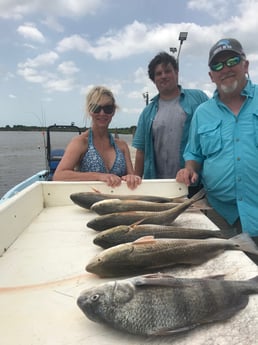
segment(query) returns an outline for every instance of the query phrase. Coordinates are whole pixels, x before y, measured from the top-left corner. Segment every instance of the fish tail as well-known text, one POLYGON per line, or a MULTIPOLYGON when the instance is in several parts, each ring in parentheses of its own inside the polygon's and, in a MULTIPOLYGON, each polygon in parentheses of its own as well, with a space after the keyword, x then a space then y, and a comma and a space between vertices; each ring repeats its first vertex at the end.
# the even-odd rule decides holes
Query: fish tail
POLYGON ((254 277, 246 281, 245 280, 246 285, 247 293, 252 294, 254 294, 258 293, 258 275, 254 277))
POLYGON ((203 188, 198 191, 200 192, 198 192, 191 197, 190 200, 192 200, 194 202, 201 199, 205 196, 206 192, 205 192, 204 188, 203 188))
POLYGON ((239 247, 235 249, 239 249, 245 252, 247 252, 258 256, 258 248, 255 243, 247 233, 242 233, 240 234, 235 236, 230 239, 230 241, 233 241, 234 245, 237 247, 239 247))
POLYGON ((192 196, 189 200, 190 204, 191 204, 201 199, 205 196, 206 193, 203 187, 202 189, 192 196))
POLYGON ((248 280, 250 283, 253 283, 257 285, 257 289, 258 287, 258 275, 248 280))

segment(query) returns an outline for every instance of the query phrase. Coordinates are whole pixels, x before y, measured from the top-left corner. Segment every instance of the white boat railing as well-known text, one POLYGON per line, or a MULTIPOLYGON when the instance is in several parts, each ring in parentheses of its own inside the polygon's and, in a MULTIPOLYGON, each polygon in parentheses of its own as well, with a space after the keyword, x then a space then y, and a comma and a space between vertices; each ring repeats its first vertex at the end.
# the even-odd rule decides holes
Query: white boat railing
POLYGON ((6 192, 0 200, 0 204, 1 203, 17 194, 18 193, 35 182, 40 181, 46 181, 48 174, 48 170, 43 170, 31 176, 25 180, 11 188, 8 192, 6 192))

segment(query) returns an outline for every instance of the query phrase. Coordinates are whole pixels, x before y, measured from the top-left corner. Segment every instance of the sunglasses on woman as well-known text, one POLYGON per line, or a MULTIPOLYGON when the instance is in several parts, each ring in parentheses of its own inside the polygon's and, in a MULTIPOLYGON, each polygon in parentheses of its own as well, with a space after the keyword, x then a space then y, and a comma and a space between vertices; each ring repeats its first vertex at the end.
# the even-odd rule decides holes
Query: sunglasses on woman
POLYGON ((96 104, 91 106, 91 111, 95 114, 97 114, 101 112, 101 110, 103 110, 105 114, 112 114, 114 112, 115 108, 115 106, 113 105, 107 105, 101 106, 96 104))
POLYGON ((219 62, 215 64, 211 64, 210 67, 211 70, 216 72, 220 71, 225 67, 223 66, 232 67, 236 65, 239 64, 242 59, 242 57, 240 56, 233 56, 235 57, 231 57, 224 61, 219 62))

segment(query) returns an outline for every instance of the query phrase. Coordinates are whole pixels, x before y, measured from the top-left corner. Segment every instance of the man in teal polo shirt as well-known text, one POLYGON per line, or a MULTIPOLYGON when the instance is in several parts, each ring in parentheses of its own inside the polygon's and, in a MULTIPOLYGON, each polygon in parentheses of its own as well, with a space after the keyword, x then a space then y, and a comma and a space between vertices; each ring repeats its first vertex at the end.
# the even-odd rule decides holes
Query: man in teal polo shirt
POLYGON ((194 112, 199 105, 209 99, 203 91, 195 89, 183 89, 178 83, 178 65, 176 59, 171 55, 165 52, 161 52, 153 58, 149 64, 148 69, 149 78, 154 82, 159 92, 144 109, 139 118, 132 145, 136 148, 135 173, 145 179, 166 179, 175 178, 178 170, 184 166, 183 153, 187 142, 190 123, 194 112))
MULTIPOLYGON (((202 182, 207 193, 208 202, 236 233, 241 232, 247 232, 258 244, 258 121, 258 85, 254 85, 249 78, 248 71, 249 64, 241 44, 235 39, 220 39, 210 50, 208 64, 210 68, 209 74, 212 81, 216 84, 217 88, 212 99, 201 105, 196 112, 192 121, 189 136, 189 140, 184 153, 185 162, 185 169, 180 170, 177 175, 177 181, 189 185, 197 180, 201 172, 202 182)), ((235 235, 231 231, 229 235, 235 235)))

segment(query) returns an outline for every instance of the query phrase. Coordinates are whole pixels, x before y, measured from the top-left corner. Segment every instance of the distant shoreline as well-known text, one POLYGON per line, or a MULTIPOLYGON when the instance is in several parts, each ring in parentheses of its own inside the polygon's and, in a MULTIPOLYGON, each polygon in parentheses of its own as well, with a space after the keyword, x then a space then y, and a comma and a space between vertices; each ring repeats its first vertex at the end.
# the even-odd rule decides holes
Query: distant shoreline
MULTIPOLYGON (((47 127, 31 126, 16 125, 12 126, 6 125, 8 126, 2 127, 0 127, 0 131, 10 132, 21 131, 27 132, 32 131, 36 131, 43 132, 47 130, 47 127)), ((112 133, 123 134, 134 134, 136 127, 137 126, 130 126, 132 127, 120 128, 111 128, 108 130, 112 133)), ((88 129, 85 127, 81 127, 75 126, 77 127, 83 132, 88 129)), ((69 129, 65 130, 65 129, 60 130, 60 129, 55 130, 58 131, 63 131, 61 132, 69 131, 69 129)), ((50 131, 54 131, 54 129, 53 129, 50 131)), ((71 127, 69 128, 72 128, 72 124, 71 127)))

